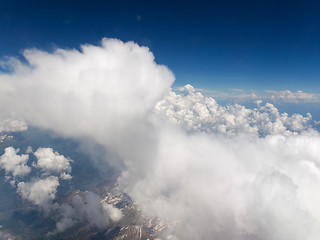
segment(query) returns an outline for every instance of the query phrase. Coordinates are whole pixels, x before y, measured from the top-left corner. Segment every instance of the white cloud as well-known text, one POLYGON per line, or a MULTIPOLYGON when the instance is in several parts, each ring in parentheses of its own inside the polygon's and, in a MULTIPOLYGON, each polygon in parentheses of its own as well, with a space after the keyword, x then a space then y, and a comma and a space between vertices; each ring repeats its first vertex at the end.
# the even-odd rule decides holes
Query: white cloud
MULTIPOLYGON (((57 220, 56 226, 56 230, 49 234, 54 234, 58 232, 62 232, 69 228, 73 227, 75 223, 86 223, 89 227, 101 228, 105 227, 112 222, 120 221, 122 215, 121 211, 113 206, 102 201, 100 197, 92 192, 86 192, 80 195, 75 195, 70 204, 66 203, 60 205, 54 201, 57 193, 57 189, 60 184, 59 179, 69 180, 73 177, 68 173, 71 172, 70 160, 61 155, 57 152, 54 152, 52 148, 39 148, 34 154, 37 159, 37 163, 32 165, 45 173, 41 178, 36 178, 28 182, 21 181, 16 184, 16 181, 10 181, 11 185, 17 188, 17 192, 22 198, 27 200, 38 206, 49 216, 57 220), (59 177, 50 174, 60 174, 59 177)), ((16 150, 12 147, 8 147, 0 159, 0 166, 4 168, 7 174, 12 173, 13 177, 18 176, 22 177, 31 171, 30 167, 26 165, 30 155, 17 155, 18 150, 16 150)), ((28 146, 27 153, 33 153, 32 148, 28 146)))
POLYGON ((78 216, 77 217, 87 222, 90 226, 100 228, 106 227, 111 221, 118 221, 121 219, 122 215, 121 211, 109 204, 102 202, 100 197, 92 192, 86 192, 82 197, 78 195, 75 196, 72 201, 72 205, 76 212, 78 216))
POLYGON ((33 153, 33 150, 31 146, 28 146, 26 150, 26 153, 31 154, 29 153, 33 153))
POLYGON ((269 134, 286 134, 284 135, 296 134, 310 127, 311 115, 309 114, 305 117, 299 114, 294 114, 292 117, 285 113, 280 114, 277 108, 273 105, 268 103, 260 107, 260 101, 257 109, 249 109, 241 105, 229 105, 225 107, 220 105, 212 98, 203 96, 200 92, 197 92, 190 84, 180 89, 183 94, 177 94, 171 91, 162 101, 158 102, 155 109, 157 113, 166 115, 172 122, 177 123, 188 130, 197 131, 224 133, 229 135, 240 134, 268 135, 269 134))
POLYGON ((53 152, 53 148, 38 148, 38 150, 33 154, 37 157, 37 162, 34 166, 39 168, 43 171, 47 173, 59 173, 63 179, 69 179, 72 177, 66 173, 71 172, 70 159, 66 158, 62 155, 61 155, 57 152, 53 152))
POLYGON ((296 92, 293 92, 289 90, 282 91, 268 90, 266 92, 272 95, 269 97, 272 99, 280 99, 286 102, 319 102, 320 98, 320 97, 318 94, 310 93, 306 93, 300 90, 296 92))
POLYGON ((21 120, 11 119, 10 118, 8 119, 0 120, 0 133, 3 132, 14 132, 23 131, 27 130, 27 125, 25 121, 21 120))
POLYGON ((106 203, 101 200, 100 196, 92 192, 84 192, 86 193, 81 193, 74 196, 71 203, 67 203, 60 205, 57 209, 59 215, 58 220, 56 224, 56 230, 50 234, 54 234, 58 232, 62 232, 72 227, 77 223, 85 223, 87 226, 101 229, 107 227, 111 222, 115 222, 119 221, 122 217, 122 212, 118 209, 111 205, 106 203))
POLYGON ((38 179, 34 180, 31 182, 19 182, 17 185, 17 192, 25 199, 26 199, 39 206, 47 206, 51 204, 51 201, 55 199, 58 185, 59 187, 59 182, 58 177, 52 176, 50 176, 44 179, 38 179))
POLYGON ((75 214, 76 214, 74 209, 68 204, 62 204, 62 205, 58 207, 59 215, 59 219, 56 223, 56 229, 52 232, 49 233, 49 235, 53 235, 60 232, 63 232, 72 227, 77 223, 77 219, 74 218, 75 214))
POLYGON ((60 174, 60 178, 64 180, 68 180, 72 179, 72 176, 69 174, 64 172, 60 174))
POLYGON ((129 132, 137 131, 145 126, 133 128, 131 123, 139 124, 154 107, 155 103, 164 96, 169 89, 174 80, 173 74, 164 66, 155 64, 153 54, 145 47, 141 47, 132 42, 125 43, 115 39, 103 39, 101 46, 85 45, 81 46, 81 51, 57 49, 54 53, 50 53, 34 49, 23 51, 27 64, 16 61, 10 62, 13 73, 0 73, 0 86, 3 86, 0 101, 8 103, 0 106, 0 111, 5 115, 9 115, 14 110, 16 115, 24 119, 32 125, 43 128, 49 128, 64 136, 92 138, 101 144, 116 145, 129 132))
MULTIPOLYGON (((159 139, 159 147, 151 168, 143 169, 129 168, 128 172, 123 173, 121 181, 125 189, 146 213, 160 217, 170 223, 176 223, 173 233, 180 239, 209 239, 213 236, 217 239, 297 239, 317 239, 320 233, 320 212, 318 206, 320 195, 317 190, 320 183, 318 172, 314 168, 319 169, 320 163, 320 151, 317 147, 320 143, 320 135, 315 132, 295 136, 271 135, 265 138, 230 137, 211 135, 201 133, 187 134, 174 128, 162 129, 159 139), (309 162, 312 167, 306 166, 305 162, 309 162)), ((135 163, 129 161, 128 165, 135 163)))
POLYGON ((19 149, 16 150, 12 147, 8 147, 5 149, 5 153, 1 156, 0 161, 0 167, 4 169, 6 173, 6 175, 12 174, 14 178, 18 176, 23 176, 27 174, 32 170, 26 165, 29 158, 29 156, 24 154, 20 155, 16 155, 19 151, 19 149))
MULTIPOLYGON (((13 63, 13 73, 0 75, 1 101, 9 104, 0 107, 4 115, 13 112, 33 125, 42 128, 48 128, 64 136, 86 139, 102 144, 119 164, 121 172, 120 185, 136 202, 147 215, 155 216, 174 224, 172 233, 180 239, 256 239, 269 240, 286 239, 299 240, 303 239, 317 240, 320 234, 319 186, 320 144, 319 132, 308 130, 311 116, 281 114, 273 104, 258 105, 257 109, 249 109, 237 104, 225 107, 218 105, 214 99, 205 97, 188 85, 183 88, 184 95, 169 92, 174 77, 166 67, 157 65, 151 52, 133 43, 104 39, 101 46, 84 45, 81 51, 57 49, 53 54, 31 49, 24 54, 29 64, 13 63)), ((57 230, 65 229, 81 219, 97 226, 118 214, 102 205, 100 199, 77 196, 69 207, 64 204, 57 230)), ((29 183, 18 183, 18 193, 38 205, 53 200, 59 182, 57 177, 50 176, 46 179, 39 179, 29 183)))
POLYGON ((202 93, 206 96, 209 96, 215 99, 230 102, 252 102, 253 100, 260 99, 270 102, 270 101, 275 102, 298 103, 318 103, 320 100, 320 95, 316 93, 307 93, 300 90, 293 92, 289 90, 280 91, 274 90, 263 90, 265 91, 257 90, 252 90, 234 89, 230 88, 225 90, 214 90, 202 89, 196 88, 196 90, 202 93))

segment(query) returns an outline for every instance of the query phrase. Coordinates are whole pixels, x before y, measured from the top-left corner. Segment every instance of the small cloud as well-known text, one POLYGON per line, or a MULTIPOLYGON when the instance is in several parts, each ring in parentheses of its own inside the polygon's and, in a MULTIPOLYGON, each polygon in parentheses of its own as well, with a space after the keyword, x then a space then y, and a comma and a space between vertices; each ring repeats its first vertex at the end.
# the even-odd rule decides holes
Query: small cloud
POLYGON ((59 182, 58 178, 54 176, 51 176, 45 179, 38 179, 31 182, 19 182, 17 186, 17 192, 25 199, 26 199, 39 206, 47 206, 51 201, 55 199, 58 185, 59 187, 59 182))
POLYGON ((14 178, 18 176, 23 176, 29 173, 32 170, 26 164, 29 158, 29 156, 25 154, 19 155, 18 156, 19 149, 17 149, 17 150, 12 147, 8 147, 5 149, 5 153, 1 156, 0 161, 0 168, 4 169, 6 173, 6 175, 12 174, 14 178))
POLYGON ((64 180, 71 180, 72 178, 72 176, 71 175, 64 172, 65 173, 61 173, 60 175, 60 178, 64 180))
POLYGON ((33 150, 31 146, 28 146, 26 152, 26 153, 30 154, 28 153, 33 153, 33 150))
POLYGON ((37 158, 37 162, 34 166, 39 168, 46 173, 61 173, 62 178, 65 179, 71 179, 71 176, 67 174, 67 172, 71 172, 70 159, 66 158, 62 155, 61 155, 57 152, 53 152, 53 148, 39 148, 34 154, 37 158))
POLYGON ((257 106, 261 107, 259 106, 261 105, 263 101, 260 99, 256 101, 257 106))

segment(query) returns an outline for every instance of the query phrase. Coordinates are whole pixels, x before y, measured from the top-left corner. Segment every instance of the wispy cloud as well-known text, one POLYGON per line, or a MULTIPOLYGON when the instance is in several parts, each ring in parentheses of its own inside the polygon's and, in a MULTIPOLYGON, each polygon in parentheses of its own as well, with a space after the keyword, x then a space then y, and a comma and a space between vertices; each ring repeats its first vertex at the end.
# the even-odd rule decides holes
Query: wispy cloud
MULTIPOLYGON (((315 103, 320 102, 320 94, 316 93, 309 93, 299 90, 295 92, 288 90, 280 90, 282 91, 276 90, 255 90, 235 89, 231 88, 224 90, 215 90, 200 88, 195 88, 195 90, 200 92, 206 96, 209 96, 215 99, 220 100, 233 100, 241 102, 242 101, 250 101, 260 99, 267 101, 282 101, 290 103, 315 103)), ((173 89, 178 92, 181 87, 177 87, 173 89)))
POLYGON ((297 102, 295 103, 302 102, 319 102, 320 100, 320 96, 319 94, 311 93, 307 93, 300 90, 296 92, 293 92, 289 90, 281 91, 270 90, 266 90, 266 93, 268 93, 270 98, 273 99, 280 99, 286 102, 297 102))

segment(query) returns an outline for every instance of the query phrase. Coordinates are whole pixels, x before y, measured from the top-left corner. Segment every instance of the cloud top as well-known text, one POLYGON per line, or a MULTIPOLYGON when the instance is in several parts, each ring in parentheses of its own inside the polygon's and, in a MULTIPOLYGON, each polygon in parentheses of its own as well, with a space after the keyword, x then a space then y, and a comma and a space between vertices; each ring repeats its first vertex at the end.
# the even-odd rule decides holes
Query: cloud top
POLYGON ((23 198, 27 199, 37 205, 43 206, 55 199, 56 194, 59 183, 58 178, 54 176, 50 176, 50 177, 43 179, 38 179, 34 181, 25 183, 26 182, 19 182, 17 186, 17 191, 23 198))
POLYGON ((53 148, 40 148, 33 154, 37 157, 37 162, 34 166, 39 168, 44 172, 48 174, 53 173, 59 173, 64 179, 69 178, 70 180, 71 176, 67 174, 67 173, 71 172, 70 159, 65 158, 62 154, 61 156, 58 152, 53 152, 53 148))
POLYGON ((156 112, 167 117, 171 122, 176 123, 188 130, 195 131, 201 131, 209 133, 219 133, 231 135, 243 134, 247 134, 259 136, 265 136, 271 134, 281 134, 288 135, 300 133, 302 131, 310 128, 312 116, 309 114, 305 117, 299 114, 295 114, 290 116, 286 113, 279 113, 278 109, 273 104, 269 103, 261 106, 261 100, 257 102, 257 108, 249 109, 244 106, 237 104, 225 106, 219 105, 213 98, 204 96, 190 85, 180 88, 181 94, 178 94, 172 91, 161 100, 157 104, 155 108, 156 112))
POLYGON ((18 176, 23 176, 27 174, 31 171, 31 167, 27 166, 27 162, 30 156, 26 154, 18 155, 19 149, 16 150, 12 147, 7 147, 5 150, 4 154, 1 156, 0 161, 0 168, 4 169, 6 173, 6 175, 12 174, 14 178, 18 176))
POLYGON ((7 102, 0 109, 4 115, 9 115, 14 108, 15 114, 35 126, 52 129, 63 135, 78 137, 85 136, 104 143, 112 140, 121 133, 124 129, 133 127, 129 125, 134 121, 138 121, 154 108, 155 103, 166 94, 174 80, 174 76, 168 68, 155 63, 153 54, 145 47, 141 47, 132 42, 125 43, 116 39, 103 39, 101 46, 87 45, 80 46, 82 51, 57 49, 52 53, 31 49, 24 51, 24 56, 26 60, 26 64, 16 60, 9 63, 13 71, 9 73, 1 73, 0 78, 0 85, 3 89, 0 98, 1 102, 7 102))

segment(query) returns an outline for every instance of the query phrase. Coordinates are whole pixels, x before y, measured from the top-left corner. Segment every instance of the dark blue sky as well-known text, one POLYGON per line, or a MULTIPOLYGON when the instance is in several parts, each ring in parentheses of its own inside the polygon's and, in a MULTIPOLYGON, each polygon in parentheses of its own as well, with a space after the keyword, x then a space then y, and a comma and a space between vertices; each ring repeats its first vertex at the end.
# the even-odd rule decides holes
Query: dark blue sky
POLYGON ((320 92, 320 1, 205 1, 111 1, 51 1, 5 0, 0 2, 0 56, 18 56, 24 48, 35 47, 50 51, 57 47, 78 48, 81 43, 99 44, 102 37, 115 37, 125 41, 132 40, 142 45, 148 46, 155 55, 157 62, 167 65, 175 74, 177 79, 175 85, 191 84, 199 88, 218 89, 235 88, 252 89, 299 90, 320 92))

